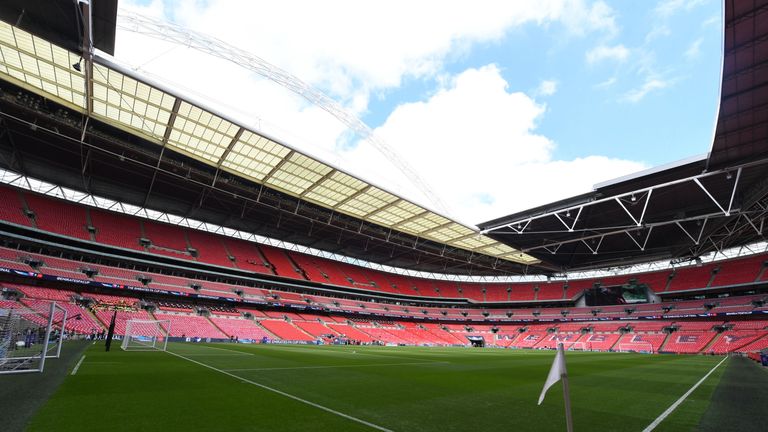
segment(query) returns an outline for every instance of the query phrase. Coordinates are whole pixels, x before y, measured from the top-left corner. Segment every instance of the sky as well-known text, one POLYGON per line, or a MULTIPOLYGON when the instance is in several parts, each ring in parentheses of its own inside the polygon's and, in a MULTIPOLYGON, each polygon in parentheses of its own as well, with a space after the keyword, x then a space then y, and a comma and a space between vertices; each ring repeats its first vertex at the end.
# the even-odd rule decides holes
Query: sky
POLYGON ((722 6, 720 0, 602 1, 577 0, 457 1, 349 1, 121 0, 120 8, 171 22, 244 50, 289 73, 327 95, 374 130, 375 140, 398 156, 387 157, 323 109, 247 68, 189 48, 118 29, 115 58, 137 71, 169 85, 255 129, 363 179, 462 222, 472 225, 591 190, 598 183, 710 151, 718 104, 722 49, 722 6), (404 163, 429 187, 427 193, 399 167, 404 163))

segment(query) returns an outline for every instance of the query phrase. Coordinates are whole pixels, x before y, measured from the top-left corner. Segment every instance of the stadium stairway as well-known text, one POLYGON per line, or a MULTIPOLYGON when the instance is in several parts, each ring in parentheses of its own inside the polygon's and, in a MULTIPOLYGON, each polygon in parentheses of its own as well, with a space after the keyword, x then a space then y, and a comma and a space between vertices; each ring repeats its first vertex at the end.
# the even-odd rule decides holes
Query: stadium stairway
POLYGON ((318 337, 310 333, 295 323, 291 320, 288 320, 288 322, 300 332, 304 334, 313 339, 315 339, 318 337))
POLYGON ((223 334, 229 337, 233 336, 231 335, 223 329, 212 320, 211 321, 210 316, 205 316, 206 319, 212 326, 223 334))
POLYGON ((617 345, 618 345, 622 338, 620 337, 618 338, 617 338, 615 342, 610 346, 608 350, 611 351, 613 351, 617 345))
POLYGON ((101 321, 97 316, 91 309, 87 308, 82 308, 83 310, 82 314, 86 314, 89 315, 93 322, 101 326, 102 328, 98 330, 108 330, 108 325, 105 327, 101 321))
POLYGON ((672 337, 672 333, 667 333, 667 334, 663 341, 658 350, 658 352, 662 352, 665 351, 665 348, 668 343, 672 340, 671 335, 672 337))
POLYGON ((709 351, 707 350, 710 350, 712 346, 716 344, 719 339, 722 338, 724 333, 719 333, 709 341, 699 352, 700 353, 705 353, 709 351))
POLYGON ((761 266, 757 278, 756 277, 755 281, 761 281, 768 270, 768 266, 761 266))
POLYGON ((255 324, 263 330, 266 334, 270 336, 270 339, 281 339, 278 337, 271 331, 264 326, 262 325, 261 321, 257 320, 254 320, 254 324, 255 324))

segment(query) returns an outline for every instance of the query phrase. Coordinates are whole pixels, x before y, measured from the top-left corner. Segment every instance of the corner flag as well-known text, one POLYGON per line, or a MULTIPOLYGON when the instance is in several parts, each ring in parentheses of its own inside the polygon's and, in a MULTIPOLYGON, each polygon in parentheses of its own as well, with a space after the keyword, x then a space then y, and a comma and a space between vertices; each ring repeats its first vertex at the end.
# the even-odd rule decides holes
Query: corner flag
POLYGON ((539 398, 538 405, 541 405, 549 388, 562 379, 563 383, 564 399, 566 415, 567 431, 571 432, 573 431, 568 380, 563 343, 558 343, 557 353, 539 398))

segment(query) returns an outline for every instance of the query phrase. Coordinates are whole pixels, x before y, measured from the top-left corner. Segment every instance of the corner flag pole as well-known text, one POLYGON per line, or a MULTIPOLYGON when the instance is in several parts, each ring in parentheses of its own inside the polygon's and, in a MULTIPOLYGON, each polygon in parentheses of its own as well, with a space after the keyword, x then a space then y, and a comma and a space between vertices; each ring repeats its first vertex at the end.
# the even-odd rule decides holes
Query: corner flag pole
POLYGON ((114 334, 116 323, 116 315, 117 311, 115 310, 111 319, 110 326, 109 324, 108 332, 105 345, 106 352, 110 351, 111 344, 114 334))
POLYGON ((562 368, 560 377, 561 377, 563 385, 564 403, 566 420, 567 432, 573 432, 573 422, 572 417, 570 395, 569 382, 567 372, 565 367, 565 363, 564 348, 562 343, 558 343, 558 355, 561 355, 563 360, 562 368))
POLYGON ((565 360, 564 348, 562 343, 558 343, 557 352, 543 389, 538 401, 539 406, 543 401, 548 389, 558 381, 562 380, 563 384, 564 400, 566 420, 567 432, 573 432, 573 427, 571 410, 569 384, 565 360))

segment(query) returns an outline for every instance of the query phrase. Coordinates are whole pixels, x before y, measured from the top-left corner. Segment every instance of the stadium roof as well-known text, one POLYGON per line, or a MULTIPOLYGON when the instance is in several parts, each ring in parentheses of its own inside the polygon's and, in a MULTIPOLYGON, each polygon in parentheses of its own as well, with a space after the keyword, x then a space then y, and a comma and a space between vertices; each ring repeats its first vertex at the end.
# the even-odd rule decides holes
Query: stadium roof
POLYGON ((233 121, 185 98, 174 94, 101 57, 94 56, 92 63, 80 60, 80 54, 67 50, 3 21, 0 25, 0 74, 5 79, 71 109, 140 137, 159 146, 191 157, 222 171, 228 172, 320 206, 382 226, 469 251, 523 264, 535 264, 537 260, 489 237, 480 234, 476 229, 457 222, 356 177, 233 121), (72 66, 79 63, 81 72, 72 66))
POLYGON ((735 1, 725 1, 724 54, 720 106, 714 138, 709 155, 599 185, 590 193, 480 224, 482 230, 495 238, 564 270, 614 266, 665 258, 680 260, 694 259, 703 254, 764 239, 765 223, 768 216, 768 2, 755 0, 735 1))
POLYGON ((80 54, 57 46, 3 23, 0 39, 1 75, 14 84, 84 115, 91 123, 73 122, 77 139, 51 125, 46 140, 29 133, 38 129, 35 111, 17 111, 35 120, 20 120, 8 115, 25 102, 11 104, 4 115, 6 129, 25 142, 5 144, 5 166, 75 188, 81 174, 84 188, 119 199, 216 223, 241 229, 261 229, 260 234, 338 253, 405 268, 475 274, 552 272, 623 265, 662 259, 687 260, 709 252, 761 240, 768 209, 768 7, 759 1, 725 1, 724 54, 720 111, 710 154, 595 186, 593 192, 480 224, 482 233, 458 223, 236 123, 194 101, 182 97, 103 58, 90 58, 85 49, 81 73, 70 66, 80 61, 80 54), (259 186, 257 194, 233 184, 232 175, 259 186), (119 176, 130 174, 129 182, 120 183, 119 176))

